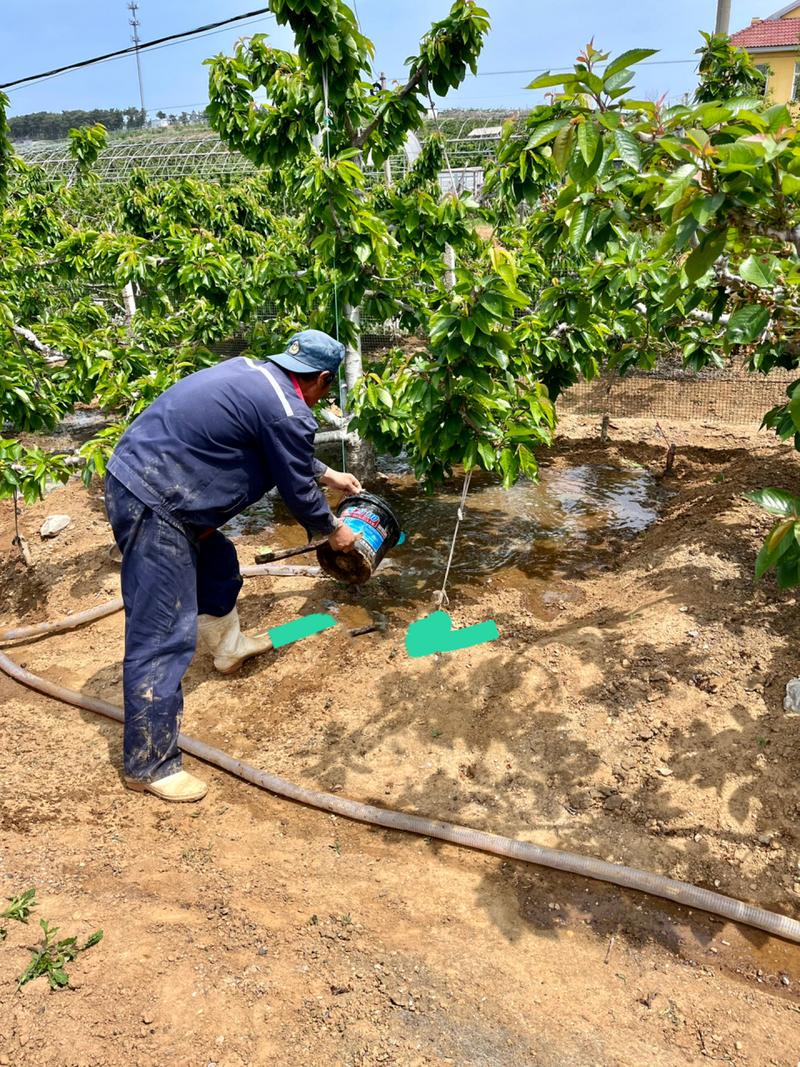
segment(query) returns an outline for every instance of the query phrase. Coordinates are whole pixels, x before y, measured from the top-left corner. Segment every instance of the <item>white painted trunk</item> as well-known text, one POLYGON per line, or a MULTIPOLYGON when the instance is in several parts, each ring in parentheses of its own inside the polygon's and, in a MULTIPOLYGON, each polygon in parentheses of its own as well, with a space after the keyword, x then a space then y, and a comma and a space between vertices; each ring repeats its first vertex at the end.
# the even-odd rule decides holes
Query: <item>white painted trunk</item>
MULTIPOLYGON (((373 447, 355 434, 349 433, 345 438, 348 454, 348 468, 358 474, 360 478, 369 477, 375 470, 375 456, 373 447)), ((347 394, 352 390, 355 384, 363 376, 363 367, 361 350, 360 333, 357 332, 355 345, 347 344, 345 359, 345 382, 347 394)), ((360 308, 345 304, 344 313, 347 320, 355 325, 357 329, 360 325, 360 308)), ((345 413, 348 404, 347 395, 341 399, 342 409, 345 413)))
POLYGON ((444 263, 445 267, 444 280, 444 284, 447 289, 451 290, 455 287, 456 281, 455 271, 456 261, 454 248, 450 245, 446 244, 444 250, 444 263))
MULTIPOLYGON (((347 344, 345 359, 345 381, 348 392, 352 389, 355 383, 363 375, 360 335, 357 336, 355 345, 347 344)), ((346 319, 358 328, 360 324, 360 308, 356 308, 346 303, 344 313, 346 319)))
POLYGON ((129 281, 124 287, 122 291, 122 296, 125 309, 126 320, 129 324, 137 310, 133 284, 129 281))

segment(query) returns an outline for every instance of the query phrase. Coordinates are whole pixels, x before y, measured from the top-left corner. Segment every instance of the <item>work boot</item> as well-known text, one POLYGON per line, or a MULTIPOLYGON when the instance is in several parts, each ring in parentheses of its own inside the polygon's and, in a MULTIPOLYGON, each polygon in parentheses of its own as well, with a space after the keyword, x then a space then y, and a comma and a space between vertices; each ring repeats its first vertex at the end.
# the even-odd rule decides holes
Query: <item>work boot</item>
POLYGON ((179 771, 152 782, 147 782, 137 779, 125 777, 125 785, 131 790, 141 792, 149 792, 163 800, 171 802, 193 802, 201 800, 207 794, 208 788, 206 783, 185 771, 179 771))
POLYGON ((214 667, 222 673, 227 674, 237 670, 246 659, 274 648, 269 636, 249 637, 241 632, 237 608, 235 606, 228 614, 221 617, 204 614, 198 615, 198 643, 214 656, 214 667))

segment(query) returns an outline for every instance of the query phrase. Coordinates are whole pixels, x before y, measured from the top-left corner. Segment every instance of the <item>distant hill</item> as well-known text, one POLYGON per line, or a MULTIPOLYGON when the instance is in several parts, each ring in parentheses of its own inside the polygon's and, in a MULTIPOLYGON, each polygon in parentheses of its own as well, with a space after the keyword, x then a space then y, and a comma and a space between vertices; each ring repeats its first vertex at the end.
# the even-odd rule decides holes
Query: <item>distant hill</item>
MULTIPOLYGON (((101 123, 112 136, 136 135, 140 137, 165 137, 171 139, 186 133, 209 129, 203 111, 183 112, 179 114, 168 114, 161 112, 145 126, 142 111, 135 108, 121 109, 102 109, 31 113, 9 118, 12 141, 55 141, 66 140, 70 129, 101 123)), ((466 137, 472 129, 502 125, 508 118, 520 122, 528 112, 523 109, 467 109, 451 108, 437 112, 437 119, 425 119, 422 132, 427 133, 440 129, 446 138, 466 137)))
POLYGON ((161 111, 150 126, 145 126, 145 113, 133 107, 125 109, 118 108, 31 113, 8 118, 12 141, 58 141, 67 139, 70 129, 101 123, 111 135, 136 132, 149 132, 162 126, 172 131, 191 125, 202 125, 206 122, 201 111, 184 112, 179 115, 167 115, 161 111))

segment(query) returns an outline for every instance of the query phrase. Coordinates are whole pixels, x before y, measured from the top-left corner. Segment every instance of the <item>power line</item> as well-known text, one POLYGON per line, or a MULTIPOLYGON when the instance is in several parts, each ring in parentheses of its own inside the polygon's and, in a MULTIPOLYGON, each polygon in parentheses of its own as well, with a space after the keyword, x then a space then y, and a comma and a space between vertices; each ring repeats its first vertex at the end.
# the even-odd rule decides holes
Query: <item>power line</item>
MULTIPOLYGON (((466 78, 473 77, 501 76, 548 73, 573 73, 574 66, 556 67, 551 66, 543 68, 531 68, 495 71, 478 71, 476 75, 468 74, 466 78)), ((696 65, 698 61, 694 59, 673 59, 669 60, 647 61, 636 65, 637 67, 688 64, 696 65)), ((394 77, 390 80, 401 82, 405 77, 394 77)))
MULTIPOLYGON (((221 28, 197 35, 191 39, 197 41, 226 32, 228 27, 221 28)), ((177 46, 185 42, 179 40, 157 45, 150 49, 150 52, 177 46)), ((240 28, 244 28, 248 27, 252 24, 262 22, 273 16, 261 16, 241 24, 240 28)), ((40 78, 40 82, 46 81, 63 75, 60 73, 54 73, 40 78)), ((17 86, 19 87, 9 89, 9 93, 19 92, 27 86, 17 86)), ((99 60, 98 63, 109 61, 107 60, 99 60)), ((120 58, 115 55, 110 58, 120 58)))
POLYGON ((11 82, 0 84, 0 89, 9 89, 26 84, 29 84, 71 71, 84 68, 102 62, 160 46, 165 46, 169 43, 200 35, 210 35, 208 31, 213 31, 241 21, 259 16, 274 17, 268 8, 262 8, 198 27, 192 30, 170 35, 112 52, 47 71, 17 79, 11 82))
MULTIPOLYGON (((561 68, 544 68, 498 71, 479 71, 476 76, 493 76, 551 72, 555 73, 560 72, 572 72, 574 67, 563 67, 561 68)), ((665 60, 644 62, 637 65, 638 66, 673 65, 682 64, 696 64, 698 60, 690 59, 675 59, 671 60, 665 60)))

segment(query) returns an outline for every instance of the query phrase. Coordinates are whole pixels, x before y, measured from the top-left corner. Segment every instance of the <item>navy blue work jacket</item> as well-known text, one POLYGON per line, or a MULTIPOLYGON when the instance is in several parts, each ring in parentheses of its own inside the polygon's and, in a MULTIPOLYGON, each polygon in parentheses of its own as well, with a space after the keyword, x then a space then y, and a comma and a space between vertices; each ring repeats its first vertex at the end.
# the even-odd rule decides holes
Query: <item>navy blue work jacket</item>
POLYGON ((311 533, 329 533, 336 527, 330 508, 316 480, 327 467, 314 457, 315 417, 295 388, 289 374, 275 364, 241 356, 190 375, 171 386, 134 420, 121 438, 108 463, 108 471, 154 512, 193 535, 199 529, 217 528, 276 487, 292 514, 311 533))

